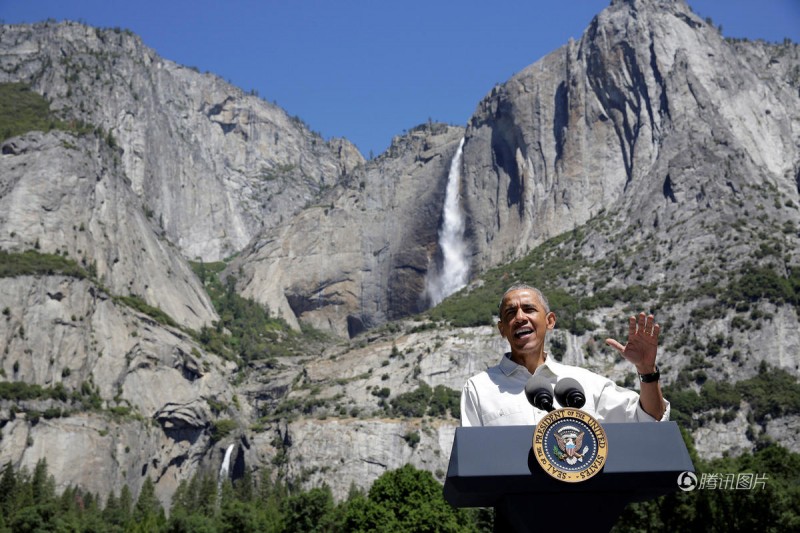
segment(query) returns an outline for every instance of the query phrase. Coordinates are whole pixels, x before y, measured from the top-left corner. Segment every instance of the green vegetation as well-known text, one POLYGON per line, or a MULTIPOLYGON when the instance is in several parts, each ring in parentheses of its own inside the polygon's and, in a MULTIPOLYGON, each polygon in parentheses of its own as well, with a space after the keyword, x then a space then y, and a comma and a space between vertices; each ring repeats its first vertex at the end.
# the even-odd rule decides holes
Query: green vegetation
MULTIPOLYGON (((800 310, 800 269, 789 270, 786 276, 780 274, 768 265, 757 266, 751 263, 745 263, 739 271, 729 272, 726 279, 708 281, 687 292, 686 298, 704 298, 713 299, 713 303, 706 304, 692 310, 691 315, 694 320, 705 320, 723 317, 730 308, 739 313, 746 313, 752 311, 756 303, 763 300, 778 305, 791 305, 800 310)), ((747 320, 737 316, 735 326, 739 329, 749 329, 750 325, 747 320)), ((751 314, 751 318, 758 318, 758 310, 755 315, 751 314)))
POLYGON ((11 400, 15 401, 41 399, 54 399, 63 401, 67 401, 68 395, 63 383, 59 383, 53 388, 17 381, 12 382, 2 381, 0 384, 0 399, 5 400, 11 400))
MULTIPOLYGON (((7 400, 18 402, 29 400, 56 400, 64 404, 59 407, 53 407, 42 413, 15 405, 11 407, 13 413, 26 413, 27 419, 36 424, 41 414, 45 418, 66 417, 77 411, 103 411, 103 400, 100 395, 99 388, 90 381, 83 381, 79 388, 69 391, 61 381, 52 387, 44 387, 19 381, 0 381, 0 400, 7 400)), ((109 406, 107 412, 117 416, 123 416, 131 414, 131 408, 125 404, 116 406, 109 406)))
MULTIPOLYGON (((800 309, 800 270, 790 270, 785 277, 769 266, 756 266, 749 262, 737 270, 728 271, 726 279, 716 279, 702 283, 696 287, 681 290, 676 286, 662 287, 661 292, 654 286, 632 285, 622 288, 606 288, 597 290, 590 296, 581 296, 562 288, 565 279, 574 278, 587 264, 581 260, 567 261, 562 256, 547 262, 549 241, 524 259, 486 272, 483 285, 470 291, 463 291, 447 299, 428 313, 433 320, 446 321, 457 327, 493 325, 500 297, 508 286, 516 282, 524 282, 539 288, 545 293, 553 310, 558 314, 558 327, 579 335, 599 327, 581 315, 596 309, 610 307, 616 303, 642 303, 655 299, 658 306, 678 301, 705 297, 714 299, 714 303, 699 307, 691 312, 694 319, 721 318, 728 308, 747 313, 761 299, 777 305, 792 305, 800 309)), ((602 272, 603 262, 590 266, 602 272)))
MULTIPOLYGON (((481 283, 452 295, 426 314, 435 322, 446 322, 455 327, 493 325, 501 294, 512 284, 522 282, 538 287, 548 297, 551 309, 558 315, 558 328, 577 335, 598 330, 600 326, 591 322, 586 316, 593 310, 611 307, 619 303, 649 307, 656 309, 696 301, 708 301, 692 311, 692 320, 704 320, 724 317, 730 309, 738 313, 754 312, 751 322, 761 317, 756 307, 762 300, 779 306, 791 305, 800 310, 800 269, 788 267, 784 255, 786 245, 778 239, 762 234, 755 235, 761 243, 748 260, 736 266, 727 265, 727 257, 708 258, 709 267, 701 260, 692 278, 697 280, 695 284, 683 282, 670 285, 639 283, 645 277, 641 274, 661 257, 658 250, 651 250, 650 257, 639 266, 636 259, 644 254, 642 247, 632 248, 621 241, 618 252, 597 260, 589 260, 581 254, 586 234, 606 231, 608 222, 602 213, 581 227, 547 240, 524 257, 488 271, 481 276, 481 283), (625 286, 612 286, 613 280, 625 280, 625 286)), ((737 326, 745 329, 752 326, 750 322, 738 316, 737 326)))
POLYGON ((752 408, 755 421, 759 423, 765 423, 767 417, 775 418, 784 416, 800 414, 800 385, 792 375, 781 369, 769 368, 762 363, 759 374, 750 379, 735 383, 736 390, 740 392, 743 398, 752 408))
POLYGON ((181 483, 174 494, 168 518, 156 497, 152 481, 147 477, 136 500, 127 487, 105 497, 69 486, 61 495, 56 494, 54 478, 48 475, 46 460, 41 460, 31 475, 26 469, 16 471, 7 463, 0 474, 0 531, 96 531, 125 532, 194 531, 210 533, 228 531, 256 531, 270 533, 341 531, 413 531, 468 532, 491 531, 491 515, 481 509, 454 509, 443 500, 441 484, 431 474, 408 465, 385 473, 377 479, 368 492, 352 489, 347 499, 336 504, 327 486, 303 490, 295 489, 279 480, 273 481, 268 472, 262 475, 257 484, 249 474, 233 483, 226 481, 218 492, 216 476, 206 474, 181 483))
POLYGON ((31 249, 20 253, 13 253, 0 250, 0 277, 13 277, 29 275, 63 275, 83 279, 89 277, 88 272, 74 261, 57 254, 43 254, 31 249))
POLYGON ((453 418, 460 419, 460 392, 441 385, 432 388, 424 382, 420 382, 418 388, 412 391, 398 395, 390 401, 391 408, 390 412, 396 416, 415 417, 419 418, 425 416, 445 417, 449 411, 453 418))
POLYGON ((282 419, 294 420, 299 414, 309 415, 313 414, 318 409, 330 406, 331 400, 320 397, 311 396, 303 399, 285 399, 278 404, 275 408, 268 411, 259 419, 259 423, 273 421, 278 421, 282 419))
MULTIPOLYGON (((23 252, 15 253, 0 250, 0 277, 14 277, 27 275, 40 276, 62 275, 82 279, 90 279, 99 286, 100 284, 93 274, 94 269, 90 266, 88 270, 73 260, 58 254, 41 253, 35 250, 28 250, 23 252)), ((149 305, 139 297, 134 295, 113 297, 116 303, 124 305, 149 316, 161 324, 177 327, 175 321, 160 308, 149 305)))
POLYGON ((209 349, 227 358, 246 362, 306 353, 305 343, 325 340, 325 336, 319 332, 308 328, 302 330, 302 334, 293 331, 283 319, 272 317, 268 308, 252 300, 244 298, 235 292, 236 277, 229 275, 222 281, 220 275, 227 265, 223 262, 209 263, 198 262, 190 264, 203 283, 220 318, 212 327, 205 327, 200 331, 198 340, 209 349))
MULTIPOLYGON (((278 356, 304 353, 303 343, 316 341, 323 342, 326 337, 317 331, 306 327, 300 334, 292 330, 284 320, 271 317, 268 309, 251 300, 243 298, 235 292, 235 278, 229 275, 223 283, 218 276, 226 264, 221 263, 193 263, 193 268, 204 284, 220 317, 213 327, 205 327, 199 333, 190 332, 208 349, 226 358, 245 362, 278 356)), ((13 277, 27 275, 62 275, 83 279, 89 279, 102 288, 95 276, 93 266, 85 268, 73 260, 58 254, 41 253, 35 250, 14 253, 0 250, 0 277, 13 277)), ((173 327, 180 327, 169 315, 159 308, 150 305, 136 295, 113 296, 114 301, 149 316, 161 324, 173 327)))
POLYGON ((696 428, 701 425, 711 416, 725 421, 732 420, 739 409, 740 402, 744 400, 751 406, 753 421, 762 425, 769 418, 800 414, 800 386, 795 377, 782 369, 769 367, 762 363, 757 376, 734 383, 724 382, 706 381, 698 393, 681 382, 664 387, 664 395, 670 400, 672 411, 671 418, 685 428, 696 428), (706 413, 700 417, 694 418, 691 413, 706 413))
POLYGON ((418 431, 411 431, 404 435, 404 439, 408 445, 414 448, 420 443, 421 437, 418 431))
MULTIPOLYGON (((580 248, 585 234, 579 230, 573 230, 548 240, 523 258, 487 271, 482 277, 482 284, 470 290, 464 290, 446 299, 428 313, 432 320, 445 321, 456 327, 466 327, 482 325, 493 325, 501 295, 512 284, 522 282, 539 288, 548 298, 551 309, 557 312, 558 327, 577 335, 599 328, 584 316, 589 311, 619 303, 642 303, 656 295, 655 287, 633 284, 620 289, 595 285, 592 296, 583 296, 585 289, 568 290, 564 288, 576 282, 586 284, 585 271, 601 272, 622 268, 623 262, 618 256, 596 262, 590 262, 580 254, 580 248)), ((594 223, 602 223, 601 217, 594 223)))
MULTIPOLYGON (((441 485, 431 473, 408 465, 383 473, 366 492, 353 487, 345 500, 335 504, 329 487, 325 486, 302 490, 264 472, 257 481, 247 472, 243 478, 223 483, 222 490, 218 492, 216 475, 203 474, 181 482, 173 496, 168 519, 156 496, 152 481, 147 477, 136 499, 126 485, 119 494, 97 495, 75 487, 67 487, 60 495, 56 493, 54 479, 48 474, 46 460, 40 460, 32 473, 5 465, 0 473, 0 531, 103 531, 118 532, 199 531, 212 533, 219 531, 261 531, 269 533, 325 531, 361 531, 398 532, 402 531, 477 532, 492 530, 493 516, 491 509, 455 509, 443 500, 441 485)), ((618 533, 640 531, 706 531, 715 532, 796 531, 800 526, 800 513, 796 504, 800 499, 800 456, 770 442, 751 455, 707 461, 697 459, 692 443, 688 442, 698 478, 705 474, 754 474, 764 484, 748 490, 708 487, 690 492, 677 492, 656 499, 629 505, 612 530, 618 533)))
POLYGON ((800 271, 789 271, 787 278, 781 275, 768 266, 757 266, 748 263, 741 270, 735 278, 729 280, 722 302, 731 307, 743 304, 750 304, 763 299, 778 305, 790 304, 796 307, 800 306, 800 271))
POLYGON ((118 296, 113 298, 115 302, 120 303, 149 316, 161 324, 173 327, 178 327, 177 323, 166 313, 158 307, 151 306, 139 297, 134 295, 130 295, 128 296, 118 296))
POLYGON ((295 164, 281 164, 272 169, 262 169, 260 179, 264 181, 284 180, 291 179, 296 168, 295 164))
POLYGON ((41 131, 46 132, 56 129, 78 133, 87 133, 93 130, 91 126, 79 121, 64 122, 53 115, 50 110, 49 103, 40 95, 31 90, 29 86, 23 83, 0 83, 0 123, 2 127, 0 131, 0 142, 12 137, 31 131, 41 131))
POLYGON ((228 418, 218 420, 212 423, 211 432, 211 442, 217 442, 223 439, 236 429, 237 425, 236 421, 228 418))
POLYGON ((698 479, 702 480, 702 474, 752 474, 765 477, 764 486, 746 490, 719 488, 696 489, 690 492, 677 492, 654 500, 629 505, 612 531, 616 533, 650 531, 703 531, 724 533, 762 531, 800 531, 800 511, 796 503, 800 500, 800 454, 790 452, 774 444, 768 444, 753 454, 707 461, 693 459, 698 479))

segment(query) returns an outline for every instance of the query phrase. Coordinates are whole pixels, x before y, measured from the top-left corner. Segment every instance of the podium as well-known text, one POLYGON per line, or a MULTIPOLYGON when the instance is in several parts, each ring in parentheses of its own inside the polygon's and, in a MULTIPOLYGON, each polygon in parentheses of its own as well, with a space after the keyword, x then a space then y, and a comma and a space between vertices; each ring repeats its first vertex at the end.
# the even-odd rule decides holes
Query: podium
POLYGON ((609 531, 628 503, 646 500, 678 490, 678 478, 682 472, 695 470, 676 422, 603 423, 608 443, 608 454, 603 469, 594 477, 578 483, 566 483, 549 476, 535 460, 532 449, 533 426, 461 427, 456 429, 444 490, 444 498, 454 507, 494 507, 496 511, 496 529, 506 531, 552 531, 575 527, 582 531, 609 531))

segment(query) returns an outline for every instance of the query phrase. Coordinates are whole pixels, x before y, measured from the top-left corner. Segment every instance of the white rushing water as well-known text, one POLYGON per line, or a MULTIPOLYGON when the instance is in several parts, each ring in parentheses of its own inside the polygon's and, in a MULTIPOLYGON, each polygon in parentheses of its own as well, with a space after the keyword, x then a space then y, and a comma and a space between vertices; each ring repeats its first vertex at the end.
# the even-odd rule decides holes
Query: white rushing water
POLYGON ((443 224, 439 231, 439 245, 442 252, 443 261, 440 271, 426 279, 426 289, 432 305, 438 304, 446 297, 464 287, 467 283, 469 271, 469 264, 467 256, 467 248, 464 238, 465 223, 460 201, 461 164, 464 141, 463 137, 450 165, 443 215, 443 224))
POLYGON ((219 471, 218 480, 218 493, 221 491, 222 485, 225 479, 229 478, 230 459, 235 445, 231 443, 226 450, 221 467, 219 471))

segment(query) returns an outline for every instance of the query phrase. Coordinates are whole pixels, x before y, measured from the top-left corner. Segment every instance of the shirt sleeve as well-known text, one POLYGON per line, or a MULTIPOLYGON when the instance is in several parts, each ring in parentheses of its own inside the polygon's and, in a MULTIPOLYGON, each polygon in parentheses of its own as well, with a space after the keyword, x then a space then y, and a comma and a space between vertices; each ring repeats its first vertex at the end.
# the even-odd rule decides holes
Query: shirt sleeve
POLYGON ((641 403, 637 401, 637 408, 635 417, 635 421, 640 422, 644 421, 653 422, 658 422, 669 421, 670 413, 670 403, 664 398, 664 405, 665 409, 661 419, 656 419, 649 414, 641 407, 641 403))
POLYGON ((638 393, 617 385, 612 381, 608 380, 604 386, 597 405, 597 413, 604 422, 646 422, 669 421, 670 405, 668 401, 664 400, 665 410, 660 420, 649 415, 641 406, 638 393))
POLYGON ((477 392, 471 380, 468 380, 462 389, 460 404, 460 411, 461 427, 483 426, 479 412, 479 406, 480 404, 477 392))

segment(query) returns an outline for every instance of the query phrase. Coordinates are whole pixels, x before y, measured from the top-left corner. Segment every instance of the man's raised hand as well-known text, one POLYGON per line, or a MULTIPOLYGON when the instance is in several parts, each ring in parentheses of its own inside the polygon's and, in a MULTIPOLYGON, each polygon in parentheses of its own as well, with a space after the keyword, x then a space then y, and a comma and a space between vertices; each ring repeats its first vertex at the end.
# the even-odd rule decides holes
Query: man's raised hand
POLYGON ((609 338, 605 339, 606 344, 616 349, 626 359, 635 365, 639 374, 648 374, 656 371, 656 358, 658 339, 661 327, 656 323, 653 314, 647 315, 642 311, 638 316, 629 316, 629 329, 627 342, 624 346, 616 340, 609 338))

